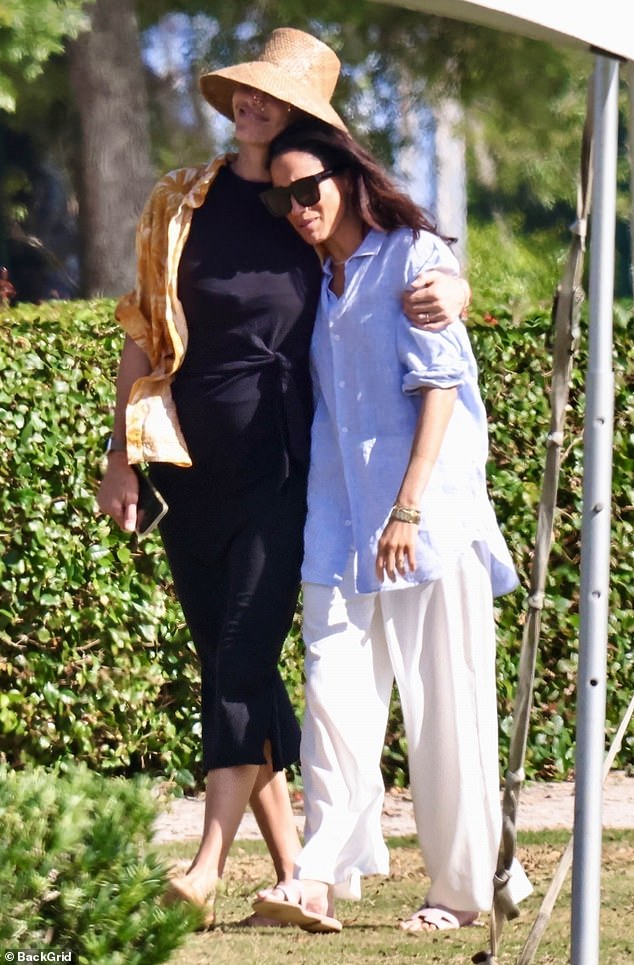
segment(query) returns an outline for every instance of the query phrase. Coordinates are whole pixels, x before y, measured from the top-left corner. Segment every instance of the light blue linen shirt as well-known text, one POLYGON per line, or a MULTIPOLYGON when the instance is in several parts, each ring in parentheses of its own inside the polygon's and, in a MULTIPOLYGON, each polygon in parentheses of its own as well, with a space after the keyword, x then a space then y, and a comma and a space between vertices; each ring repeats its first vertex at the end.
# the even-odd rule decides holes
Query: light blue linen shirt
POLYGON ((485 469, 488 452, 486 412, 477 385, 477 367, 465 326, 459 320, 441 332, 429 332, 411 325, 401 310, 402 293, 422 269, 440 268, 457 275, 458 265, 448 246, 434 234, 422 231, 416 240, 409 229, 400 229, 388 234, 372 229, 345 265, 345 290, 339 298, 330 290, 331 266, 327 260, 311 348, 311 363, 316 405, 312 434, 303 580, 328 585, 340 584, 350 554, 355 553, 356 591, 361 593, 388 590, 439 578, 470 545, 480 543, 484 558, 489 559, 494 596, 515 588, 517 575, 487 495, 485 469), (416 571, 396 581, 380 583, 375 573, 376 548, 407 467, 421 400, 421 387, 457 388, 457 398, 435 467, 421 499, 416 571))

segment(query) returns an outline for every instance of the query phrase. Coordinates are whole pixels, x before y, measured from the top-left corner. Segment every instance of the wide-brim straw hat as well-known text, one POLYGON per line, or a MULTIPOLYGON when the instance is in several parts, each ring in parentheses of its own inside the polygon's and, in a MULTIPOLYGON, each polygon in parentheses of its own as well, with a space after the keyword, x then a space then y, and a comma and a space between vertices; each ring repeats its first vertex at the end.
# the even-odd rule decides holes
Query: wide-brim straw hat
POLYGON ((234 121, 232 97, 237 85, 246 85, 270 95, 338 128, 346 130, 346 125, 330 104, 340 71, 340 59, 326 44, 309 34, 293 28, 278 28, 270 34, 259 59, 203 74, 200 79, 200 88, 207 101, 223 115, 234 121))

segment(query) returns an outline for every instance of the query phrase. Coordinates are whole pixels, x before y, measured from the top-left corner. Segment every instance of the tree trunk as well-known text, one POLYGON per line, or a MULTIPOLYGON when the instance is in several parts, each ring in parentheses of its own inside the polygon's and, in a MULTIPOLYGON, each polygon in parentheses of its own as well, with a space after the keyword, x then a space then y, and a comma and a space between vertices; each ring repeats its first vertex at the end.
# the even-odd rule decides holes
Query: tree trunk
POLYGON ((135 276, 134 234, 138 217, 152 182, 147 95, 133 0, 96 0, 90 8, 91 30, 79 37, 71 46, 71 83, 80 118, 81 143, 79 183, 78 187, 82 241, 82 289, 86 296, 104 295, 115 296, 133 288, 135 276))
POLYGON ((463 272, 467 270, 467 193, 466 152, 464 130, 464 117, 462 108, 456 100, 444 99, 435 110, 436 126, 435 148, 437 176, 437 213, 439 230, 444 234, 458 239, 453 249, 461 264, 463 272))
POLYGON ((433 108, 415 101, 405 78, 400 89, 400 131, 406 145, 399 153, 399 172, 408 192, 417 203, 430 212, 443 235, 458 239, 453 249, 461 264, 463 272, 466 271, 467 193, 466 151, 462 108, 455 100, 446 99, 433 108))

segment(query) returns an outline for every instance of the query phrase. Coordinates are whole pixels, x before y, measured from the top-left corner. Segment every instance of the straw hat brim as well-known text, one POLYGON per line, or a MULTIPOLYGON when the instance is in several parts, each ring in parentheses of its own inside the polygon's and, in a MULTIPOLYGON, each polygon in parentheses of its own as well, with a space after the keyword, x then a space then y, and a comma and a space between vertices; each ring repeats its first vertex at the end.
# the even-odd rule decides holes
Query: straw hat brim
POLYGON ((347 126, 327 100, 305 84, 290 76, 276 65, 263 61, 254 61, 222 69, 202 75, 200 79, 200 87, 204 97, 213 107, 230 120, 234 120, 232 104, 233 93, 238 85, 250 86, 291 105, 308 114, 345 131, 347 126))

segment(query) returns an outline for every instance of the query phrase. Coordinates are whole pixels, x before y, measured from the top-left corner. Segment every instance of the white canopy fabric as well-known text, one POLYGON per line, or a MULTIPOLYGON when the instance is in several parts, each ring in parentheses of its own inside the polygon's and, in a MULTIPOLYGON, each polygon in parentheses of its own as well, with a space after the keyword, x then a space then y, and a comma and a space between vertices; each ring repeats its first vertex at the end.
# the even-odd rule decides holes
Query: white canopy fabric
POLYGON ((380 0, 402 7, 482 25, 556 44, 581 46, 595 49, 626 60, 634 60, 634 31, 630 25, 631 0, 601 0, 600 4, 592 0, 496 0, 486 3, 479 3, 468 0, 380 0))

